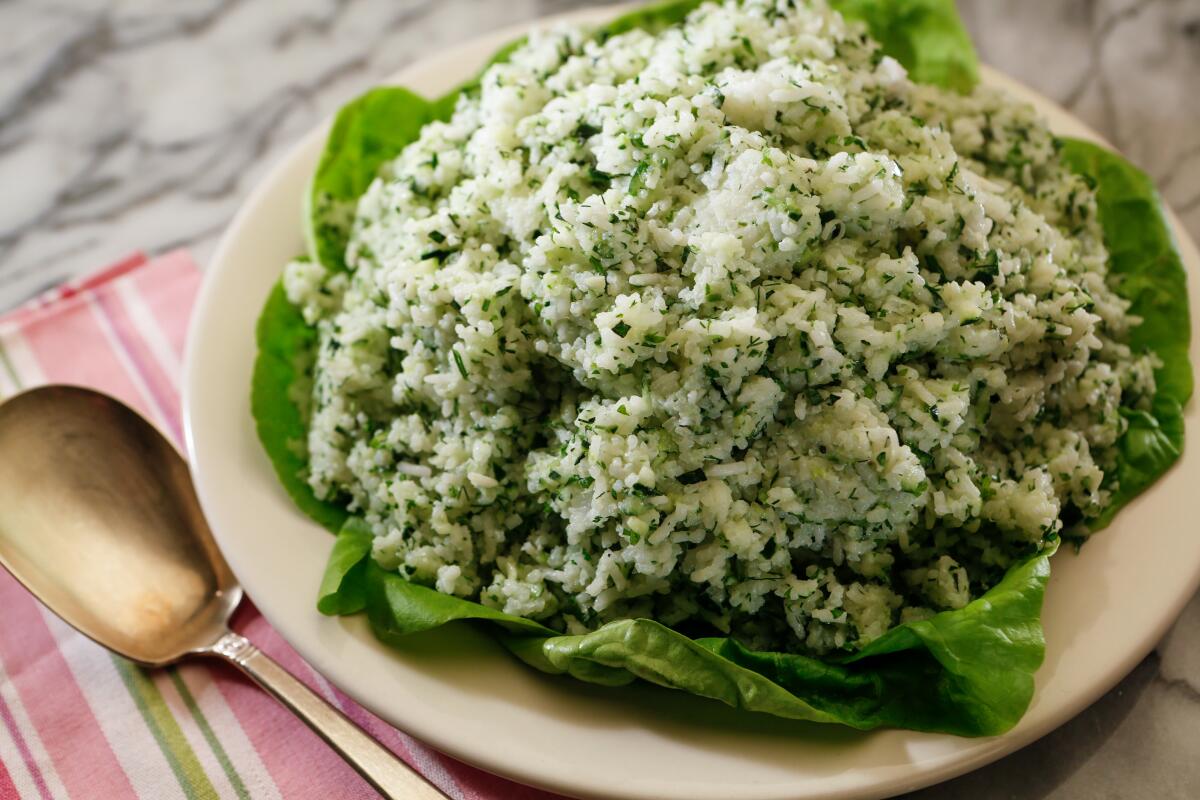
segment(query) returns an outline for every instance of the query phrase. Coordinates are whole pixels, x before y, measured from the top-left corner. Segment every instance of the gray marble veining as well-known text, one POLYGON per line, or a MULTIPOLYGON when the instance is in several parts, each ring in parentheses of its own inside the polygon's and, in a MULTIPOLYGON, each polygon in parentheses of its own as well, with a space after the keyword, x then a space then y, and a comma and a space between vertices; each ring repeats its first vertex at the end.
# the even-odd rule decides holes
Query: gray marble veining
MULTIPOLYGON (((356 93, 415 59, 483 31, 590 4, 586 0, 300 0, 286 4, 256 0, 0 0, 0 311, 48 287, 140 248, 151 253, 186 245, 202 264, 237 206, 290 143, 356 93)), ((1152 176, 1194 237, 1200 238, 1200 0, 960 0, 960 8, 985 61, 1053 98, 1100 131, 1152 176)), ((1011 757, 957 780, 911 795, 922 800, 1029 798, 1200 798, 1200 597, 1150 657, 1114 690, 1066 726, 1011 757)))

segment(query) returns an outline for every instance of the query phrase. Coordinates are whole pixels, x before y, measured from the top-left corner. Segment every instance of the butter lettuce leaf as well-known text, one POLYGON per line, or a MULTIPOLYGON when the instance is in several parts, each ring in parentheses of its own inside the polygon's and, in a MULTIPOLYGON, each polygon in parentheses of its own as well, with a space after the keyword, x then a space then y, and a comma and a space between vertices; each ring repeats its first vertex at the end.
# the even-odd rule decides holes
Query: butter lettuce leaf
POLYGON ((300 311, 289 302, 281 284, 277 283, 270 294, 258 321, 256 333, 258 352, 252 377, 251 409, 259 439, 271 462, 281 484, 298 508, 330 531, 338 531, 349 516, 344 507, 317 499, 307 482, 307 410, 311 381, 309 376, 317 342, 316 331, 305 323, 300 311))
POLYGON ((373 633, 386 643, 401 647, 404 636, 457 621, 476 620, 494 625, 499 639, 519 659, 540 670, 605 685, 623 685, 638 679, 719 701, 736 708, 800 720, 843 724, 860 730, 888 726, 972 736, 995 735, 1011 728, 1026 710, 1034 689, 1033 675, 1044 657, 1044 641, 1039 618, 1053 547, 1012 568, 998 585, 963 608, 899 626, 847 658, 823 660, 802 655, 751 651, 729 638, 692 639, 648 618, 614 621, 584 635, 560 635, 535 622, 408 582, 395 573, 381 569, 369 556, 371 536, 353 521, 338 535, 317 606, 325 613, 352 613, 363 600, 373 633))
POLYGON ((979 62, 970 38, 957 13, 954 0, 831 0, 831 5, 846 17, 865 21, 873 38, 880 43, 884 51, 905 66, 914 81, 933 84, 965 93, 974 88, 979 79, 979 62))
POLYGON ((368 526, 359 518, 350 518, 345 522, 336 539, 327 562, 318 593, 318 609, 322 614, 336 616, 355 614, 367 608, 365 575, 372 550, 373 536, 368 526))
MULTIPOLYGON (((336 116, 316 170, 306 192, 304 213, 305 233, 310 257, 331 270, 346 270, 345 255, 358 200, 378 175, 382 167, 419 136, 422 127, 432 121, 450 119, 460 95, 478 90, 481 73, 440 98, 431 101, 403 87, 385 86, 371 89, 342 108, 336 116)), ((505 46, 490 59, 485 67, 504 61, 525 39, 520 39, 505 46)))
POLYGON ((368 91, 342 108, 336 116, 305 198, 305 232, 310 256, 330 270, 346 270, 344 256, 358 200, 376 177, 382 165, 394 157, 408 144, 417 138, 422 127, 436 117, 436 105, 402 87, 379 87, 368 91))
POLYGON ((1114 476, 1116 487, 1109 504, 1099 517, 1086 523, 1089 533, 1109 525, 1116 513, 1161 476, 1180 457, 1184 444, 1183 407, 1192 396, 1194 379, 1188 353, 1191 331, 1186 272, 1166 218, 1159 194, 1148 176, 1119 155, 1096 143, 1066 137, 1059 141, 1060 155, 1070 170, 1085 177, 1095 190, 1099 217, 1109 255, 1109 278, 1118 294, 1131 301, 1130 313, 1142 317, 1142 323, 1132 329, 1129 344, 1135 352, 1154 351, 1162 362, 1155 371, 1156 391, 1151 410, 1121 409, 1128 426, 1118 443, 1120 456, 1114 476))

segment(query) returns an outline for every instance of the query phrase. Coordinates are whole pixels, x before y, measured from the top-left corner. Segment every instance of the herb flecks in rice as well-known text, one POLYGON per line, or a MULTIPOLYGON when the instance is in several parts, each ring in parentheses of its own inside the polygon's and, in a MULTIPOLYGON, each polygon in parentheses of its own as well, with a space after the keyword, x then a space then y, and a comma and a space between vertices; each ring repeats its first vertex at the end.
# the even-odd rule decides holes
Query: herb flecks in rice
POLYGON ((900 622, 964 605, 1070 521, 1099 513, 1122 424, 1118 406, 1137 407, 1153 394, 1153 359, 1121 344, 1134 320, 1109 286, 1092 191, 1058 162, 1051 134, 1031 110, 986 87, 966 96, 916 84, 856 26, 818 4, 748 0, 704 7, 656 37, 637 30, 598 44, 578 29, 542 33, 491 70, 448 123, 432 123, 383 173, 359 202, 344 274, 299 261, 286 271, 285 288, 320 334, 310 439, 311 484, 320 497, 342 498, 374 528, 376 561, 420 583, 573 632, 632 615, 730 632, 754 646, 819 653, 856 648, 900 622))

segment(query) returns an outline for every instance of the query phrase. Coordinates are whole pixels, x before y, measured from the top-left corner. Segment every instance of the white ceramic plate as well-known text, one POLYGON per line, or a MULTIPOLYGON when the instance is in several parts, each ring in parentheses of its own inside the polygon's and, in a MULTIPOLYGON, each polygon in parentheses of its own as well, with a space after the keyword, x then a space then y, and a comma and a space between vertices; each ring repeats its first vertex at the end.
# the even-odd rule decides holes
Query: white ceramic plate
MULTIPOLYGON (((542 674, 519 664, 476 629, 458 626, 412 637, 404 650, 388 650, 372 637, 362 619, 327 619, 315 611, 315 594, 332 538, 297 512, 279 486, 255 435, 248 402, 257 314, 287 260, 302 251, 301 198, 327 132, 327 125, 311 132, 279 163, 238 212, 209 267, 191 328, 185 395, 188 449, 204 510, 233 569, 263 614, 311 664, 354 698, 393 724, 454 757, 528 784, 579 796, 706 800, 882 797, 934 783, 997 759, 1059 726, 1107 691, 1153 647, 1200 583, 1200 447, 1194 440, 1180 463, 1077 555, 1068 549, 1054 558, 1044 615, 1048 648, 1032 707, 1016 729, 998 738, 968 739, 891 730, 863 734, 833 726, 801 724, 729 710, 720 704, 649 686, 603 689, 542 674)), ((404 70, 394 81, 435 97, 470 76, 498 47, 523 32, 509 29, 465 44, 404 70)), ((1098 139, 1094 133, 1049 101, 987 69, 984 79, 1036 104, 1059 133, 1098 139)), ((1171 218, 1189 270, 1191 307, 1200 312, 1200 255, 1175 218, 1171 218)), ((1193 317, 1192 354, 1200 353, 1200 313, 1193 317)), ((1194 438, 1198 426, 1196 402, 1187 409, 1187 429, 1194 438)), ((575 19, 599 20, 611 11, 574 14, 575 19)))

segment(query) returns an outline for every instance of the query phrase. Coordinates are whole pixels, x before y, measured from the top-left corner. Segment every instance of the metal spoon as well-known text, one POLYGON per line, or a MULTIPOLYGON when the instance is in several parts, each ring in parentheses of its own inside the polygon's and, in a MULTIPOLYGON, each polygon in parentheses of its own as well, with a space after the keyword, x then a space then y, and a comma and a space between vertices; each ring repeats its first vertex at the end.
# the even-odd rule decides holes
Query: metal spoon
POLYGON ((430 800, 446 796, 240 635, 230 631, 227 624, 243 593, 219 552, 202 515, 185 462, 168 441, 137 413, 106 395, 77 387, 51 386, 25 392, 0 405, 0 562, 39 600, 77 630, 108 649, 147 667, 160 667, 192 655, 217 656, 237 666, 305 722, 385 797, 430 800))

